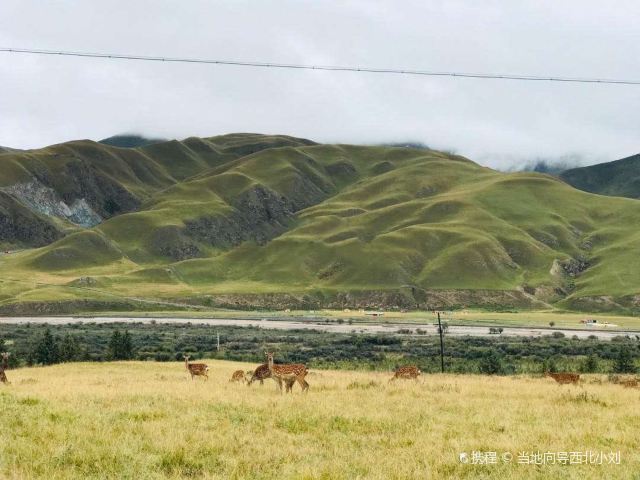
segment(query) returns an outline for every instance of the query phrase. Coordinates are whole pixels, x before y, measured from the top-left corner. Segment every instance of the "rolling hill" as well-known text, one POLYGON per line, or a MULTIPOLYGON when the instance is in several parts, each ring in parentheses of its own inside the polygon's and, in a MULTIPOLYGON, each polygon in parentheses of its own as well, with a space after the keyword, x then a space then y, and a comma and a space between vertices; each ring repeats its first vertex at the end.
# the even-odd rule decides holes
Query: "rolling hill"
POLYGON ((585 167, 566 170, 560 174, 560 178, 576 188, 586 191, 603 195, 618 196, 638 199, 640 196, 640 154, 618 160, 585 167))
POLYGON ((355 307, 416 308, 478 306, 494 309, 555 306, 570 309, 636 311, 640 303, 640 274, 635 267, 635 252, 640 245, 640 201, 605 197, 582 192, 553 177, 534 173, 499 173, 462 157, 424 149, 380 146, 324 145, 293 137, 235 134, 203 139, 193 138, 124 149, 87 141, 71 142, 39 150, 1 155, 0 189, 14 210, 0 204, 0 243, 25 250, 0 258, 4 281, 0 286, 0 312, 71 311, 82 309, 131 309, 139 299, 213 306, 283 308, 355 307), (15 225, 19 210, 24 222, 37 224, 37 234, 16 235, 15 225))

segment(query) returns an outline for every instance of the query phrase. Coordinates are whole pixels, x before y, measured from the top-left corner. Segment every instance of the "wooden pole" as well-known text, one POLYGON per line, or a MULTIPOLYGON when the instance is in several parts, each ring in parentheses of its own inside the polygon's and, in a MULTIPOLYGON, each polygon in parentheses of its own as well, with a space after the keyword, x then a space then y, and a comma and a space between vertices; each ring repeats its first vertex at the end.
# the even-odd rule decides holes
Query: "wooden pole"
POLYGON ((441 367, 441 372, 444 373, 444 351, 443 334, 444 334, 441 322, 440 312, 438 310, 437 312, 438 323, 439 329, 440 341, 440 345, 441 367))

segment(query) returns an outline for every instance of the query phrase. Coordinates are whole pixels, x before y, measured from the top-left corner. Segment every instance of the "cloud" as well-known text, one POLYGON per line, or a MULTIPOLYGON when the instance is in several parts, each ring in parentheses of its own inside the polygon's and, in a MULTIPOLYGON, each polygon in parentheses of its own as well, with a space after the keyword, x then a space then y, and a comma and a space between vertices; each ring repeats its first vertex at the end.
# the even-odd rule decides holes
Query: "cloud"
MULTIPOLYGON (((620 158, 640 151, 636 126, 640 125, 640 86, 562 84, 309 71, 272 70, 231 67, 28 56, 0 53, 0 145, 31 148, 77 138, 100 139, 120 132, 133 131, 157 137, 207 136, 236 131, 292 134, 327 142, 361 143, 422 142, 434 148, 452 149, 486 165, 503 168, 532 159, 580 156, 586 163, 620 158)), ((640 79, 640 45, 637 40, 640 5, 633 1, 618 1, 615 9, 598 1, 535 2, 413 1, 404 2, 338 1, 169 1, 139 2, 104 0, 100 2, 5 0, 0 4, 0 45, 6 46, 225 59, 497 73, 543 74, 640 79)))

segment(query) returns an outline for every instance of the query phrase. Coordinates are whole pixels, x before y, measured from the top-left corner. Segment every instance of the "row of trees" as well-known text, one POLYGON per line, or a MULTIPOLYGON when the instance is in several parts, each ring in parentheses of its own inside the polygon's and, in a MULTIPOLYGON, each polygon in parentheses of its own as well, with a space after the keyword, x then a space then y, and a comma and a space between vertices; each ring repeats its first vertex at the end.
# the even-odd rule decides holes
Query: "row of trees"
MULTIPOLYGON (((263 362, 265 349, 278 352, 277 361, 285 363, 303 363, 319 368, 389 370, 398 365, 416 364, 425 372, 440 371, 440 343, 437 335, 362 335, 301 330, 288 332, 250 327, 221 326, 214 328, 197 324, 178 324, 157 325, 132 322, 125 324, 80 323, 64 325, 0 324, 0 336, 6 340, 6 349, 11 350, 10 364, 11 368, 26 364, 47 364, 72 361, 139 360, 174 361, 182 359, 182 355, 187 352, 195 359, 202 357, 251 362, 263 362), (223 344, 219 352, 216 347, 216 334, 221 334, 223 344)), ((445 370, 454 373, 484 373, 488 374, 539 373, 544 370, 603 373, 632 373, 640 364, 640 342, 633 338, 623 336, 600 342, 597 337, 582 339, 564 336, 558 332, 544 337, 514 337, 499 335, 499 331, 494 335, 483 337, 447 337, 444 347, 445 370)))
MULTIPOLYGON (((72 335, 68 333, 62 337, 55 337, 48 328, 34 345, 27 360, 28 364, 37 364, 48 365, 65 362, 90 360, 89 352, 85 346, 81 344, 76 335, 72 335)), ((129 360, 134 358, 135 354, 134 348, 131 336, 128 330, 121 334, 119 330, 114 330, 107 347, 106 358, 113 360, 129 360)))
MULTIPOLYGON (((480 373, 492 375, 501 375, 515 372, 515 367, 510 364, 495 350, 491 350, 484 357, 480 359, 478 366, 480 373)), ((628 348, 620 348, 612 366, 612 373, 625 374, 638 372, 633 358, 628 348)), ((581 366, 580 371, 586 373, 595 373, 601 371, 601 359, 596 355, 593 354, 586 357, 581 366)), ((554 373, 559 371, 558 367, 554 359, 552 358, 542 362, 542 372, 548 371, 554 373)))

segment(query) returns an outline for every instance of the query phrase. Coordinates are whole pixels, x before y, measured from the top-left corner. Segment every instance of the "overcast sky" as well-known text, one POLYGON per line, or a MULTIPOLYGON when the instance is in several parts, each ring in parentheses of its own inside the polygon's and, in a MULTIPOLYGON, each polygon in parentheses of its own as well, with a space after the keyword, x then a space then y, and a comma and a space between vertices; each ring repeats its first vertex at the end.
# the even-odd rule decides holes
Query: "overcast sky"
MULTIPOLYGON (((0 53, 0 145, 22 148, 33 148, 84 137, 96 140, 121 132, 137 132, 152 136, 179 138, 243 131, 291 134, 322 142, 371 143, 418 141, 435 148, 453 150, 485 165, 501 167, 538 158, 579 157, 584 164, 612 160, 640 152, 640 86, 568 84, 310 71, 253 69, 241 67, 49 57, 0 53)), ((128 0, 70 1, 0 0, 0 46, 168 56, 452 71, 633 79, 640 80, 640 4, 637 0, 595 1, 397 1, 211 1, 134 1, 128 0)))

